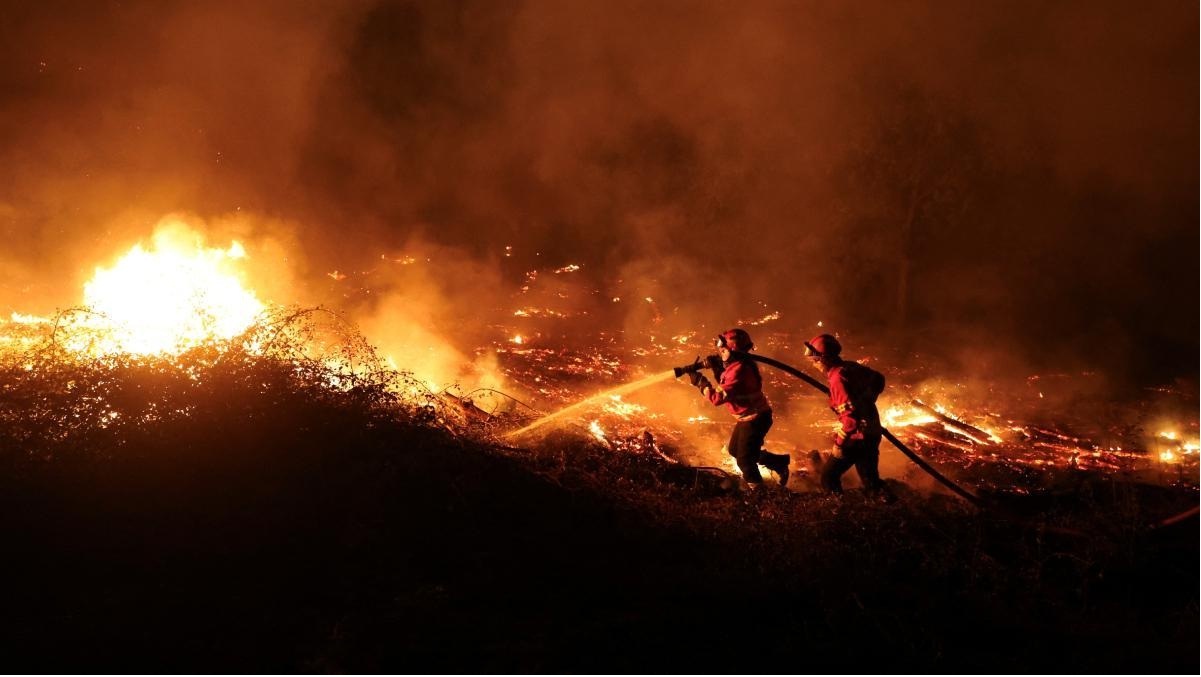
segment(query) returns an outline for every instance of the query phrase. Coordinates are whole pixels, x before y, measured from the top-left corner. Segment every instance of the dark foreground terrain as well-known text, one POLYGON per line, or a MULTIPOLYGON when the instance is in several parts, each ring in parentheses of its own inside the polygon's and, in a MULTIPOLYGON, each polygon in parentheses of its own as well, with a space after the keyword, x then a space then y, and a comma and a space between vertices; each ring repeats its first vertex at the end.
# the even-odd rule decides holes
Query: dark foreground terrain
POLYGON ((1189 507, 1196 495, 1096 480, 1067 493, 1005 501, 1004 509, 978 511, 957 499, 896 488, 902 501, 890 506, 864 502, 852 491, 842 501, 813 494, 726 495, 709 476, 636 454, 617 454, 571 433, 556 434, 535 448, 507 449, 439 426, 439 409, 402 403, 369 383, 337 396, 318 386, 319 375, 266 362, 224 359, 195 372, 130 364, 6 367, 0 382, 0 537, 3 541, 0 649, 6 672, 668 672, 672 673, 953 672, 1195 673, 1198 669, 1198 530, 1195 518, 1151 531, 1145 525, 1189 507))

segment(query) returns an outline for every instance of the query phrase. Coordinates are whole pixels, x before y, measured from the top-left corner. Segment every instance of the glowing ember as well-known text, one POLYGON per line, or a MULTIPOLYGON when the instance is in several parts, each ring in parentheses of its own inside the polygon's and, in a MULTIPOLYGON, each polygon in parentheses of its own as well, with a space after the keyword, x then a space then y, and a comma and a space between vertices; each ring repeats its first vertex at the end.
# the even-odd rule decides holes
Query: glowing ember
POLYGON ((566 318, 571 316, 567 313, 547 308, 524 307, 514 311, 513 315, 517 317, 543 317, 566 318))
POLYGON ((611 402, 604 406, 605 411, 627 419, 636 414, 644 414, 646 411, 646 407, 631 403, 623 402, 621 394, 610 396, 611 402))
POLYGON ((781 315, 779 311, 774 311, 760 318, 751 320, 741 319, 736 323, 741 326, 760 326, 779 319, 781 315))
POLYGON ((236 241, 226 250, 202 247, 201 238, 179 223, 157 231, 149 250, 138 243, 111 268, 97 268, 93 277, 84 287, 84 304, 104 317, 104 339, 87 347, 96 353, 171 354, 211 340, 232 338, 246 330, 265 307, 254 293, 242 286, 234 263, 246 257, 245 250, 236 241))
POLYGON ((930 414, 913 407, 892 406, 881 412, 881 421, 886 428, 897 428, 936 422, 936 418, 930 414))
POLYGON ((736 460, 728 454, 728 445, 723 445, 720 450, 719 454, 722 459, 721 464, 722 468, 731 474, 741 476, 742 474, 736 460))
POLYGON ((592 420, 589 426, 589 430, 594 437, 599 441, 606 444, 609 443, 600 425, 598 420, 592 420))

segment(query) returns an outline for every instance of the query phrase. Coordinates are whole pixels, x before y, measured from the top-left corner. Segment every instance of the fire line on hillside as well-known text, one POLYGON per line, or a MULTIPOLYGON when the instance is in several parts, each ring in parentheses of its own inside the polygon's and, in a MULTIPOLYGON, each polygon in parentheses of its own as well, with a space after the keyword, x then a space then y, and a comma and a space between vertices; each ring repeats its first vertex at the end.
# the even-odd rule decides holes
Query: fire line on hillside
MULTIPOLYGON (((648 393, 613 394, 581 407, 579 402, 618 383, 632 382, 704 348, 699 332, 639 339, 618 334, 596 335, 592 345, 559 346, 529 323, 570 322, 579 311, 533 305, 523 297, 538 281, 539 271, 530 271, 506 323, 493 325, 495 339, 475 352, 494 352, 508 387, 486 388, 457 383, 440 390, 426 379, 432 393, 476 415, 453 425, 487 424, 497 430, 529 420, 535 408, 550 411, 574 405, 580 410, 560 423, 574 426, 617 453, 656 450, 661 456, 697 465, 722 464, 729 473, 738 470, 720 450, 726 425, 720 412, 663 406, 663 393, 670 393, 674 383, 655 384, 648 393), (516 415, 515 402, 527 403, 524 417, 516 415)), ((976 484, 1007 491, 1026 492, 1038 488, 1043 474, 1051 471, 1135 475, 1151 481, 1197 487, 1198 435, 1196 422, 1164 422, 1154 430, 1112 427, 1083 419, 1052 421, 1029 418, 1044 394, 1037 389, 1038 376, 1027 380, 1035 386, 1023 394, 983 393, 894 370, 880 406, 884 424, 911 447, 976 484)), ((51 318, 15 313, 0 322, 0 352, 12 358, 52 340, 75 353, 96 356, 126 354, 166 358, 211 342, 237 340, 271 305, 245 283, 245 266, 254 265, 253 256, 236 240, 223 247, 206 247, 203 238, 180 223, 158 231, 149 245, 137 244, 110 266, 98 266, 83 291, 81 310, 51 318)), ((830 431, 822 398, 775 374, 768 376, 769 395, 782 412, 770 444, 795 456, 819 444, 830 431)), ((765 354, 785 355, 804 338, 770 326, 782 319, 778 310, 738 323, 757 328, 765 354)), ((422 373, 422 364, 406 364, 388 356, 390 368, 422 373)), ((546 272, 547 276, 568 276, 581 268, 570 264, 546 272)), ((385 258, 385 262, 412 266, 414 257, 385 258)), ((888 359, 866 359, 887 366, 888 359)), ((345 273, 330 278, 341 283, 345 273)))

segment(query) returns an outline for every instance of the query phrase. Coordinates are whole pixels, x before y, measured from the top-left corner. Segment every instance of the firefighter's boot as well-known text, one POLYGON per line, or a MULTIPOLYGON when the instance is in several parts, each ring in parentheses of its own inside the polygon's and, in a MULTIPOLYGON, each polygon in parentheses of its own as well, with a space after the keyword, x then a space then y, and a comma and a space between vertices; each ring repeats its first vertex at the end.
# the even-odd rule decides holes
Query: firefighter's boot
POLYGON ((780 487, 785 488, 789 478, 790 470, 791 456, 787 454, 777 454, 763 450, 760 454, 760 463, 777 475, 780 487))

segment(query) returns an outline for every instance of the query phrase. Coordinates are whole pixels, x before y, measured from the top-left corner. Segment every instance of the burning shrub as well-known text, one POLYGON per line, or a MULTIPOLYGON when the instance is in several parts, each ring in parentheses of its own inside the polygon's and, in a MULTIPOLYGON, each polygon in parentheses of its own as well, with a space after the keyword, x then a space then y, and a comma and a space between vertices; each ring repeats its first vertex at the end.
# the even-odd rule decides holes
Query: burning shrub
POLYGON ((5 449, 8 462, 89 458, 113 453, 146 436, 160 436, 159 442, 170 445, 172 432, 187 422, 219 418, 251 424, 269 411, 309 405, 357 412, 368 426, 387 419, 423 424, 446 420, 445 404, 409 373, 383 367, 373 348, 356 331, 337 316, 321 309, 280 309, 266 314, 245 333, 231 339, 209 341, 176 354, 93 353, 81 349, 97 331, 92 325, 70 321, 83 310, 65 312, 41 340, 27 348, 0 353, 0 448, 5 449))

